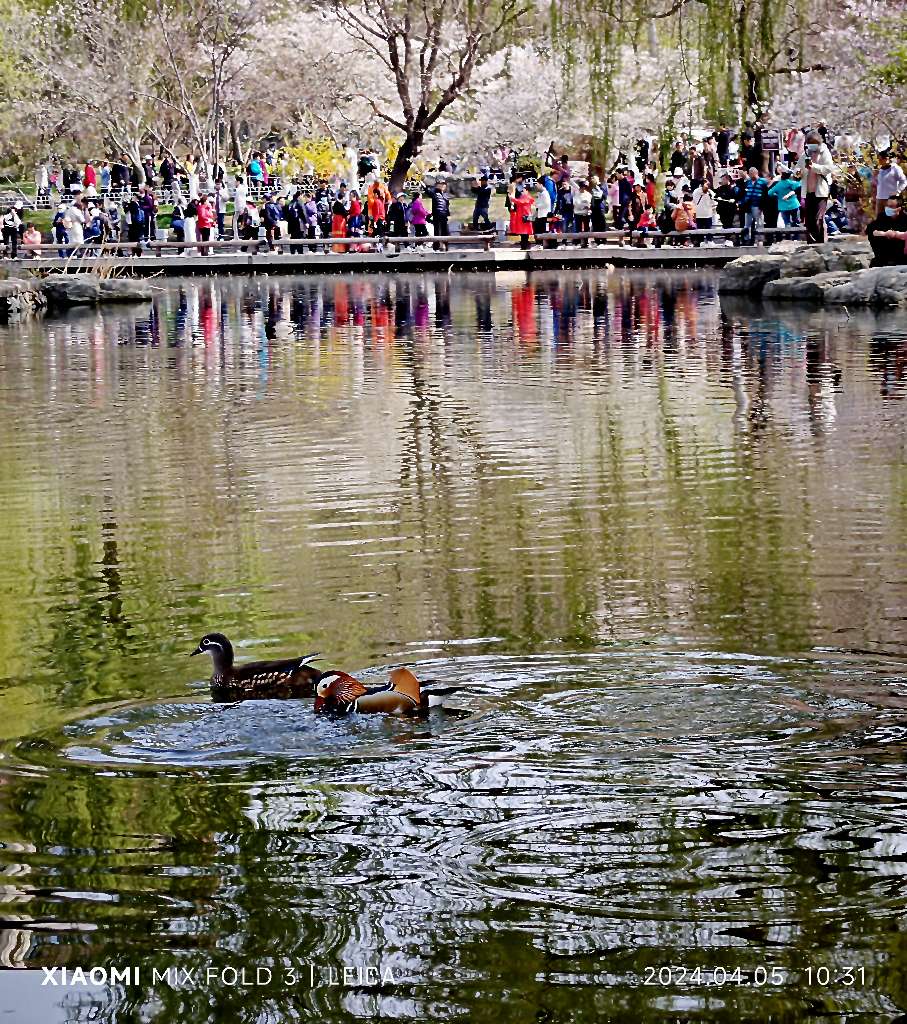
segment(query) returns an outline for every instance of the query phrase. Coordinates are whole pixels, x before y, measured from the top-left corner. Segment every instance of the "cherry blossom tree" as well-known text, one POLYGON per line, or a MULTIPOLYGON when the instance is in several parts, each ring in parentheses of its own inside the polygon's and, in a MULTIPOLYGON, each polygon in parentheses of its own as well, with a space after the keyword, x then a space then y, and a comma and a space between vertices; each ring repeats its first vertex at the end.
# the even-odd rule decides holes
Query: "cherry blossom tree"
POLYGON ((344 29, 374 55, 386 70, 397 94, 393 106, 366 96, 376 116, 400 131, 404 136, 389 177, 392 192, 401 185, 425 143, 427 133, 437 125, 443 114, 468 90, 474 73, 495 53, 510 42, 517 25, 531 16, 530 0, 340 0, 328 0, 344 29))
POLYGON ((153 36, 143 25, 134 26, 125 17, 119 0, 79 0, 71 4, 58 4, 43 12, 21 11, 9 28, 18 45, 22 60, 35 79, 37 104, 52 115, 42 125, 45 145, 69 128, 100 136, 102 144, 111 145, 126 156, 143 176, 141 150, 160 107, 155 98, 159 90, 160 75, 156 67, 157 52, 153 36), (92 46, 85 46, 85 38, 92 38, 92 46), (103 31, 96 30, 99 23, 105 27, 103 31))

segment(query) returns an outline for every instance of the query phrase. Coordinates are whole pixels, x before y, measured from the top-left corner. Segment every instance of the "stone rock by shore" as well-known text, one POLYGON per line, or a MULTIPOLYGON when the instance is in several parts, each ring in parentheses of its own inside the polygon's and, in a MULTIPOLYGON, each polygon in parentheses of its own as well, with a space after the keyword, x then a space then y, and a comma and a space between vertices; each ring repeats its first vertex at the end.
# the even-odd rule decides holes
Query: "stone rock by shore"
POLYGON ((907 304, 907 266, 873 268, 869 266, 872 255, 867 239, 856 236, 840 236, 821 245, 811 245, 789 242, 778 243, 761 254, 749 254, 731 262, 723 268, 719 281, 719 292, 723 294, 743 294, 768 300, 817 303, 833 305, 898 306, 907 304))
POLYGON ((780 278, 782 269, 789 259, 785 254, 771 254, 746 255, 726 264, 721 273, 719 281, 719 292, 727 294, 747 294, 759 297, 767 284, 780 278))
POLYGON ((99 288, 100 295, 99 302, 129 302, 150 301, 153 296, 153 288, 145 282, 129 278, 110 278, 101 280, 99 288))
POLYGON ((103 302, 137 302, 150 300, 153 295, 151 287, 144 282, 128 278, 117 278, 101 279, 95 274, 79 273, 81 274, 55 274, 44 279, 40 284, 41 289, 47 300, 48 306, 52 308, 63 308, 80 305, 93 305, 103 302))

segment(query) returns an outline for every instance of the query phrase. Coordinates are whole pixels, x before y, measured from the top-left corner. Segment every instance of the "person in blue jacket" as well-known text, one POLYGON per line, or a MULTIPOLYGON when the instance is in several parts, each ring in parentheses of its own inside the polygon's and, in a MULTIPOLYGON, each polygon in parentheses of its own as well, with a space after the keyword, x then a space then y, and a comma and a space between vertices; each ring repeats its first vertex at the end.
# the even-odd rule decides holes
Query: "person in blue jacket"
POLYGON ((747 176, 743 181, 741 196, 741 210, 744 215, 744 235, 743 244, 755 245, 757 231, 763 227, 763 212, 768 189, 768 182, 759 173, 758 169, 754 166, 749 168, 747 176))
POLYGON ((549 172, 546 170, 539 180, 548 193, 551 200, 552 209, 555 208, 557 201, 557 184, 549 172))
POLYGON ((801 225, 800 206, 800 191, 801 183, 798 179, 793 177, 789 169, 783 168, 780 179, 769 187, 768 194, 776 200, 778 205, 778 210, 785 227, 797 227, 801 225))

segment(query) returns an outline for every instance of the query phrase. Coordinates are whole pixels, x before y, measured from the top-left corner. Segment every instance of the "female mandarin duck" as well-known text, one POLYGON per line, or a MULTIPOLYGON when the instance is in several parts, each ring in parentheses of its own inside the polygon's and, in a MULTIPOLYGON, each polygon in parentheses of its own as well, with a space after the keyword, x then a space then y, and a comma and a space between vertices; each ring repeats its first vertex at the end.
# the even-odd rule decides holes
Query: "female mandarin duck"
POLYGON ((233 646, 222 633, 209 633, 202 638, 190 656, 207 653, 213 658, 213 673, 211 679, 211 688, 215 693, 227 695, 232 699, 247 697, 310 697, 323 674, 309 664, 317 655, 281 660, 252 662, 235 667, 233 646))
POLYGON ((349 674, 335 671, 322 674, 316 686, 315 712, 353 713, 382 713, 400 715, 417 715, 426 713, 431 707, 443 705, 445 697, 457 688, 439 686, 423 687, 411 671, 402 667, 391 670, 388 682, 370 688, 349 674))

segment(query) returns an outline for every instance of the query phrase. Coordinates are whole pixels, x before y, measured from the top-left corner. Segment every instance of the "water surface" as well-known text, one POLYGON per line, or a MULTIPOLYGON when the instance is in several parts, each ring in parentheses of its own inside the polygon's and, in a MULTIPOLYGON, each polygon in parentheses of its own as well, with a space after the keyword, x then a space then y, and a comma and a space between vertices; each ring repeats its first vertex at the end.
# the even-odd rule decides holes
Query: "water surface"
POLYGON ((907 1009, 907 792, 904 785, 907 730, 907 317, 719 304, 712 275, 585 272, 532 275, 163 280, 152 308, 114 308, 0 328, 0 965, 10 968, 140 966, 141 984, 48 989, 37 970, 0 973, 0 1005, 19 1021, 425 1021, 893 1020, 907 1009), (200 660, 185 657, 207 629, 226 631, 243 659, 321 651, 326 661, 376 678, 392 663, 463 686, 454 712, 415 722, 315 720, 309 702, 210 703, 200 660), (270 970, 270 983, 233 986, 230 970, 270 970), (152 968, 192 974, 150 985, 152 968))

